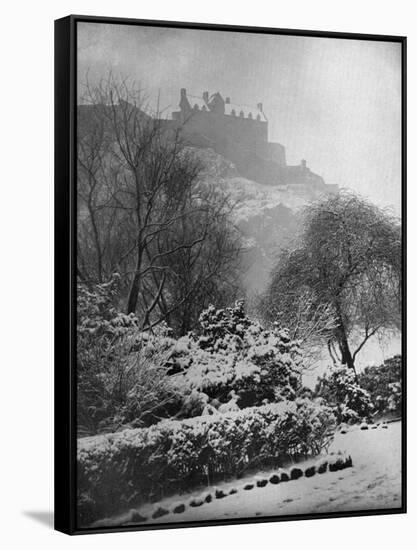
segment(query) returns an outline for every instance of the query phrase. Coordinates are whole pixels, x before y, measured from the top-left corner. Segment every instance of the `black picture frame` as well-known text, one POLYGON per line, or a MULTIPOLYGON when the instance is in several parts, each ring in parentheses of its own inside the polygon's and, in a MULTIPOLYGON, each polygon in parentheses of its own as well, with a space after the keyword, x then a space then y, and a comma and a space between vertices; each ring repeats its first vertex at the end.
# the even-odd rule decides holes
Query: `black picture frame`
POLYGON ((407 100, 406 81, 406 37, 378 35, 270 28, 118 18, 71 15, 55 21, 55 529, 71 535, 80 534, 205 526, 238 524, 394 514, 406 513, 407 490, 406 401, 407 390, 406 365, 406 236, 406 104, 407 100), (216 30, 246 33, 316 37, 356 40, 395 42, 401 44, 402 58, 402 222, 402 298, 403 302, 402 317, 403 324, 402 347, 403 364, 402 469, 402 502, 399 508, 345 512, 300 514, 284 516, 252 517, 235 519, 111 527, 96 529, 78 527, 76 521, 76 374, 75 370, 76 330, 76 167, 77 104, 77 25, 81 22, 104 23, 203 30, 216 30))

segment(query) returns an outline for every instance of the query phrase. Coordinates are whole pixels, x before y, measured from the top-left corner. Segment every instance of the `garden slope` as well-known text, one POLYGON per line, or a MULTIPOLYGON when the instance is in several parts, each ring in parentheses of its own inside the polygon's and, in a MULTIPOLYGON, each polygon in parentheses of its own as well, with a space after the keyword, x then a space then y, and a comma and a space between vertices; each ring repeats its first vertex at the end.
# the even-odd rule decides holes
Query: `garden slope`
MULTIPOLYGON (((362 431, 357 426, 344 435, 338 433, 329 451, 344 450, 353 456, 353 467, 339 472, 332 472, 277 485, 268 484, 265 488, 258 488, 251 491, 241 491, 222 500, 216 500, 199 508, 189 508, 180 516, 171 514, 161 518, 148 521, 154 523, 166 523, 172 521, 197 521, 278 515, 289 515, 307 513, 322 513, 397 508, 401 506, 401 422, 389 424, 389 428, 362 431)), ((170 508, 173 502, 185 500, 184 495, 166 499, 160 504, 170 508)), ((121 525, 123 517, 113 518, 107 524, 121 525)), ((218 486, 225 489, 237 486, 236 482, 229 482, 218 486)), ((150 505, 137 509, 145 515, 149 512, 150 505)), ((243 484, 243 480, 239 480, 239 487, 243 484)))

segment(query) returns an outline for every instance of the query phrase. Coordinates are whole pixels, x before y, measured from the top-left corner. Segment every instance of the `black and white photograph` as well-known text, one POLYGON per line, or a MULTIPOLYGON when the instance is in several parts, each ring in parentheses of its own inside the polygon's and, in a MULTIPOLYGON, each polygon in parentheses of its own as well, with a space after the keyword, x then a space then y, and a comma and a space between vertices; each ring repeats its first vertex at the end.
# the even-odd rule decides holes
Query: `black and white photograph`
POLYGON ((211 28, 138 22, 80 20, 76 22, 75 299, 76 331, 75 346, 76 526, 79 531, 273 520, 404 511, 404 444, 403 279, 403 41, 400 37, 330 36, 311 33, 211 28))
POLYGON ((416 459, 417 387, 416 307, 417 167, 412 154, 416 150, 417 44, 412 0, 348 0, 224 2, 102 0, 18 1, 4 4, 2 34, 2 142, 1 247, 2 366, 1 547, 50 550, 268 550, 271 546, 287 550, 408 550, 417 521, 416 459))

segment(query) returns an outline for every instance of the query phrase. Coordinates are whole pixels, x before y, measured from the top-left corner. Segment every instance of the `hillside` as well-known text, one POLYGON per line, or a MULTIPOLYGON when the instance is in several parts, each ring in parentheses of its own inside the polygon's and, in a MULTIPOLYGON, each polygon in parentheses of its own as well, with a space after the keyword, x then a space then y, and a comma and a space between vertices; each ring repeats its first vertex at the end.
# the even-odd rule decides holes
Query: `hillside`
MULTIPOLYGON (((219 186, 225 191, 235 205, 234 210, 234 218, 244 238, 245 252, 243 260, 243 281, 248 297, 255 295, 265 289, 271 269, 282 247, 288 245, 294 238, 300 225, 300 212, 308 203, 317 199, 324 195, 337 192, 337 185, 326 185, 322 177, 312 172, 303 161, 297 166, 268 162, 236 144, 236 151, 240 151, 236 158, 240 159, 240 166, 245 167, 244 174, 258 174, 259 182, 243 177, 236 164, 213 148, 205 146, 203 136, 192 135, 185 141, 192 144, 184 149, 198 159, 201 165, 200 180, 204 183, 219 186)), ((80 105, 78 109, 78 128, 79 136, 95 135, 99 130, 103 132, 103 140, 113 139, 109 115, 104 113, 108 107, 102 105, 98 106, 80 105), (97 123, 101 121, 103 126, 97 123)), ((140 121, 146 125, 151 119, 146 113, 129 106, 140 121)), ((170 128, 173 121, 162 121, 163 128, 170 128)), ((125 104, 116 108, 123 110, 125 104)))
POLYGON ((300 225, 300 212, 309 203, 334 190, 334 186, 326 186, 321 178, 311 172, 311 180, 306 184, 289 183, 285 185, 271 185, 260 183, 241 177, 235 165, 223 156, 208 148, 189 148, 188 150, 200 160, 202 167, 200 180, 207 184, 219 185, 228 195, 234 204, 234 215, 236 223, 245 238, 246 251, 244 283, 249 296, 262 291, 267 283, 270 271, 282 247, 289 245, 296 236, 300 225))

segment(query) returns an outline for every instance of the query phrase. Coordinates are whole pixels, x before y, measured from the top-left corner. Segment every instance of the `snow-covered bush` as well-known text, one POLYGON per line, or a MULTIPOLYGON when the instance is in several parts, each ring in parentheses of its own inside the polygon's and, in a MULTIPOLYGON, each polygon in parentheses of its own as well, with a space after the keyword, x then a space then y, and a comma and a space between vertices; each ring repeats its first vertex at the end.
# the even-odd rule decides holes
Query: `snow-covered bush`
POLYGON ((200 315, 200 329, 175 341, 168 327, 160 326, 152 333, 140 331, 135 315, 126 315, 118 311, 116 300, 118 293, 119 278, 116 274, 110 281, 90 288, 82 284, 78 286, 77 301, 78 423, 80 435, 84 435, 114 431, 122 428, 128 424, 132 427, 146 426, 168 417, 183 418, 198 416, 206 412, 226 409, 243 408, 295 398, 300 388, 300 368, 301 356, 297 342, 291 341, 286 331, 276 327, 269 331, 245 315, 243 303, 239 301, 234 307, 218 310, 211 306, 200 315))
POLYGON ((251 326, 251 322, 244 312, 244 304, 241 300, 233 307, 221 309, 217 309, 213 306, 210 306, 201 313, 199 320, 201 329, 199 341, 199 345, 203 349, 217 350, 221 348, 228 348, 234 340, 237 345, 244 336, 247 329, 251 326))
POLYGON ((384 361, 382 365, 378 366, 366 367, 363 372, 359 374, 359 382, 361 386, 369 392, 377 415, 383 415, 390 414, 397 415, 401 414, 402 406, 402 359, 401 355, 397 355, 384 361))
MULTIPOLYGON (((237 302, 234 307, 216 310, 212 305, 200 315, 201 330, 182 339, 183 350, 189 354, 188 366, 182 370, 182 375, 177 378, 177 383, 183 387, 206 394, 210 401, 215 400, 217 404, 227 402, 231 394, 236 395, 237 404, 240 409, 268 402, 277 402, 283 399, 294 399, 300 387, 300 369, 301 357, 298 343, 291 340, 286 330, 276 327, 271 330, 264 329, 259 323, 248 318, 245 314, 242 302, 237 302)), ((186 364, 182 356, 183 365, 186 364)))
POLYGON ((116 274, 110 281, 90 288, 79 283, 77 291, 77 398, 78 432, 83 435, 115 431, 128 424, 132 426, 142 426, 157 422, 162 417, 178 411, 181 407, 182 399, 178 388, 168 374, 169 368, 167 361, 175 344, 174 340, 167 335, 167 330, 163 327, 157 335, 150 336, 139 332, 137 318, 133 315, 125 315, 119 312, 115 302, 118 291, 119 278, 116 274))
POLYGON ((92 287, 79 283, 77 286, 77 339, 80 345, 84 346, 84 340, 94 341, 95 337, 106 336, 109 338, 122 334, 138 326, 138 319, 132 314, 126 315, 117 310, 117 297, 119 292, 120 277, 116 272, 108 282, 95 285, 92 287))
POLYGON ((316 390, 316 395, 324 399, 327 404, 332 407, 339 422, 344 422, 353 423, 358 422, 362 419, 368 417, 372 414, 373 407, 369 393, 356 382, 355 375, 353 370, 343 365, 331 366, 328 373, 318 379, 316 390))
POLYGON ((168 327, 162 326, 151 332, 141 332, 135 315, 123 315, 117 308, 119 278, 116 274, 109 282, 90 287, 79 283, 77 297, 78 424, 80 436, 117 431, 126 427, 141 427, 153 424, 164 418, 186 418, 294 399, 304 393, 300 381, 300 364, 302 360, 298 344, 290 339, 287 331, 278 327, 268 330, 245 315, 243 302, 237 302, 233 308, 217 309, 211 306, 200 315, 200 328, 177 340, 173 338, 168 327))
POLYGON ((334 420, 331 409, 310 400, 298 399, 211 416, 204 416, 178 421, 166 420, 150 427, 79 439, 78 444, 78 486, 79 518, 81 525, 144 501, 157 500, 168 494, 197 485, 237 475, 252 465, 270 464, 273 458, 277 465, 283 457, 307 452, 317 453, 321 450, 316 443, 323 440, 334 420))

